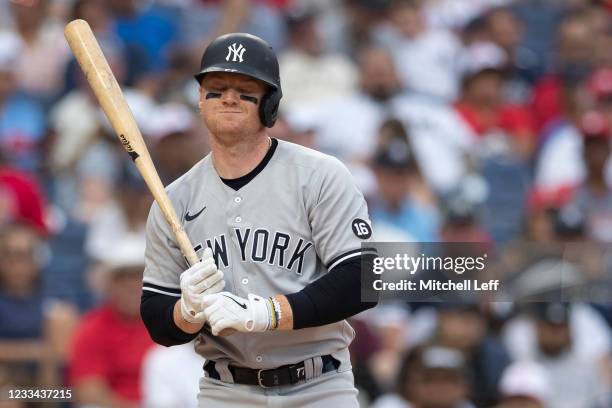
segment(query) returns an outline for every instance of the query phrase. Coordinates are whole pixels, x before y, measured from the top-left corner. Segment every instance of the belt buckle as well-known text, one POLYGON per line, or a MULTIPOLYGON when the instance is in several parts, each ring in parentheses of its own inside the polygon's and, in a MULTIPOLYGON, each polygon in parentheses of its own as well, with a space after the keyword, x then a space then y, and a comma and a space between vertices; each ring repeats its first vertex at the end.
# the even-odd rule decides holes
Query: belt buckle
POLYGON ((262 381, 261 372, 266 370, 262 369, 258 369, 257 372, 257 377, 258 385, 263 388, 271 388, 269 387, 264 385, 262 381))

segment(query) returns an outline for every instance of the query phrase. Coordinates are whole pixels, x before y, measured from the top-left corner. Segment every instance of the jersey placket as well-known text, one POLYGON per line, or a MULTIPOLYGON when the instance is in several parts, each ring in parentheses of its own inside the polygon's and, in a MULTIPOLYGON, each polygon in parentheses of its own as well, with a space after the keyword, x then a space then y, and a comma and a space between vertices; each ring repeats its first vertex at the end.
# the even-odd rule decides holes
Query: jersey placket
MULTIPOLYGON (((239 239, 236 235, 236 229, 240 229, 244 232, 247 228, 251 228, 252 226, 244 208, 244 201, 243 197, 244 189, 241 189, 233 194, 228 203, 228 228, 230 229, 234 239, 239 239)), ((247 297, 249 293, 255 292, 249 287, 250 280, 247 275, 248 267, 244 268, 236 267, 231 269, 236 291, 239 296, 247 297)), ((258 345, 258 340, 244 336, 245 350, 256 350, 258 345)), ((261 354, 247 357, 253 360, 255 365, 260 366, 263 362, 265 357, 261 354)), ((239 252, 233 256, 235 265, 242 263, 241 256, 239 252)))
MULTIPOLYGON (((230 230, 232 235, 236 235, 235 229, 242 229, 246 227, 246 221, 244 216, 243 199, 240 191, 236 191, 234 195, 230 199, 228 206, 228 227, 230 230)), ((239 272, 243 268, 233 268, 232 272, 233 272, 234 281, 236 285, 236 289, 244 295, 251 293, 247 286, 249 283, 249 278, 239 272)), ((239 254, 234 254, 234 262, 241 262, 239 254)))

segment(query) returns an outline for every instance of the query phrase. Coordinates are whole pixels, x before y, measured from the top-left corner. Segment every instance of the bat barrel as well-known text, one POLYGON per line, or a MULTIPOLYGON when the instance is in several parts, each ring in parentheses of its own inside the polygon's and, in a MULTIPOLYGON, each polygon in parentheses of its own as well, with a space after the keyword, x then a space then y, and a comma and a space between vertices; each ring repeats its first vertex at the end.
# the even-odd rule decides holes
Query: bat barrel
POLYGON ((65 28, 65 37, 101 106, 122 144, 134 162, 175 235, 178 245, 189 263, 193 265, 199 260, 181 224, 160 180, 140 131, 113 73, 88 23, 80 18, 67 24, 65 28))

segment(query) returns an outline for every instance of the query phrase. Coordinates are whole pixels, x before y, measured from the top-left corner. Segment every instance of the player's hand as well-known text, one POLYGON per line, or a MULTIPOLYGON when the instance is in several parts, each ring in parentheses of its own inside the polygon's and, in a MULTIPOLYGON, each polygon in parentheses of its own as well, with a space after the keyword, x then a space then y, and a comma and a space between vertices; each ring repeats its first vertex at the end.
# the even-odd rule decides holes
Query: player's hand
POLYGON ((275 329, 278 325, 276 321, 273 306, 269 298, 264 298, 250 293, 247 300, 228 292, 221 292, 217 294, 204 296, 203 300, 204 310, 212 330, 212 335, 217 335, 227 329, 233 329, 242 332, 261 332, 275 329))
POLYGON ((225 283, 222 272, 218 270, 213 258, 211 248, 205 248, 201 261, 195 264, 181 274, 180 279, 181 294, 180 307, 182 318, 190 323, 199 324, 203 323, 207 320, 202 305, 203 296, 213 294, 221 291, 225 287, 225 283))

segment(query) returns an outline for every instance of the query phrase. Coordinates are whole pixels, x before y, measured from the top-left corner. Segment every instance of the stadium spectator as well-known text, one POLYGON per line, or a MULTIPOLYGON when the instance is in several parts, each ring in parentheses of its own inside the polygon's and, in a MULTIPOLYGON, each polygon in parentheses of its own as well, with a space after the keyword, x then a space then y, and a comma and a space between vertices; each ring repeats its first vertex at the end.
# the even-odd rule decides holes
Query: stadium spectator
POLYGON ((514 13, 510 7, 499 7, 489 10, 485 15, 486 25, 491 41, 504 50, 510 60, 518 56, 515 54, 522 38, 522 23, 514 13))
POLYGON ((367 364, 380 389, 385 392, 389 392, 393 391, 401 362, 398 356, 405 354, 408 349, 408 333, 410 329, 410 315, 405 305, 399 304, 389 304, 375 309, 370 313, 366 313, 366 319, 370 323, 380 342, 379 347, 369 358, 367 364))
POLYGON ((382 32, 380 41, 392 52, 394 60, 403 83, 406 88, 411 91, 447 101, 453 100, 458 93, 460 72, 459 67, 462 45, 452 32, 440 29, 434 30, 429 28, 422 9, 421 0, 400 0, 391 2, 389 13, 390 26, 388 32, 382 32))
MULTIPOLYGON (((146 216, 152 200, 151 196, 144 181, 133 165, 126 160, 121 163, 122 170, 114 187, 113 198, 110 202, 100 209, 96 217, 91 220, 85 243, 85 250, 92 261, 104 263, 104 260, 112 258, 116 247, 108 243, 121 241, 125 245, 144 248, 145 242, 145 232, 146 216)), ((94 279, 93 285, 97 286, 94 279)))
POLYGON ((540 145, 535 165, 534 184, 536 188, 552 191, 564 188, 573 187, 580 184, 586 176, 586 171, 584 161, 582 157, 583 139, 580 130, 580 122, 585 113, 594 109, 595 101, 583 82, 566 89, 565 94, 565 100, 566 112, 547 129, 540 137, 540 145), (560 167, 556 163, 566 163, 560 167))
POLYGON ((148 129, 148 138, 152 152, 156 160, 157 169, 164 184, 169 184, 187 171, 198 161, 208 153, 207 138, 202 133, 206 131, 194 118, 194 114, 184 104, 168 102, 155 108, 154 113, 149 120, 148 129))
POLYGON ((550 72, 551 68, 556 64, 558 56, 556 49, 556 35, 558 27, 563 18, 570 14, 573 7, 570 1, 562 1, 546 0, 542 1, 522 0, 514 0, 507 6, 512 10, 522 23, 523 35, 519 48, 520 55, 518 60, 525 64, 526 72, 523 70, 532 85, 544 75, 550 72))
POLYGON ((430 26, 437 28, 442 28, 457 31, 465 30, 470 23, 484 14, 493 7, 501 6, 512 2, 514 0, 421 0, 424 4, 424 13, 430 26))
POLYGON ((533 89, 532 108, 538 128, 540 132, 546 131, 548 126, 556 127, 555 120, 569 116, 565 114, 573 111, 572 95, 566 96, 567 92, 572 90, 589 75, 593 62, 596 33, 589 24, 588 12, 584 9, 579 9, 566 14, 559 24, 556 33, 555 49, 556 53, 553 68, 536 82, 533 89))
MULTIPOLYGON (((71 18, 76 19, 82 19, 88 22, 98 41, 107 54, 111 48, 116 55, 114 58, 121 60, 123 73, 117 79, 129 86, 134 86, 136 81, 142 79, 150 64, 142 46, 133 42, 126 43, 118 34, 115 29, 116 24, 109 11, 109 3, 101 0, 78 0, 72 5, 71 18)), ((66 69, 64 94, 79 86, 82 74, 75 58, 71 58, 66 69)), ((117 62, 113 61, 113 71, 117 77, 117 62)))
POLYGON ((82 406, 105 406, 121 408, 126 407, 137 408, 142 400, 141 382, 142 364, 147 351, 154 345, 140 317, 139 309, 142 280, 144 247, 134 243, 117 240, 108 243, 113 249, 110 257, 103 259, 107 267, 103 270, 105 302, 84 316, 74 336, 70 351, 69 370, 69 383, 73 390, 76 403, 82 406))
MULTIPOLYGON (((125 158, 125 153, 121 145, 117 143, 115 132, 101 110, 96 105, 94 97, 89 88, 77 89, 64 97, 58 104, 52 114, 56 137, 51 153, 55 185, 54 184, 55 200, 65 212, 86 224, 95 216, 96 212, 110 202, 112 198, 113 183, 119 178, 119 170, 125 158)), ((124 94, 142 133, 147 134, 147 125, 154 108, 154 103, 150 98, 137 91, 126 89, 124 94)))
POLYGON ((324 28, 331 33, 329 40, 331 43, 331 49, 338 50, 354 59, 358 59, 360 51, 364 46, 378 42, 379 31, 383 25, 388 21, 389 9, 392 3, 392 0, 342 0, 340 10, 335 10, 332 6, 322 13, 329 14, 322 24, 324 28), (337 27, 328 27, 334 25, 337 27))
POLYGON ((467 304, 463 302, 452 302, 444 301, 436 308, 438 312, 436 329, 429 343, 445 347, 460 350, 465 358, 465 365, 471 374, 473 382, 470 396, 477 406, 490 406, 496 402, 497 392, 497 387, 503 371, 510 362, 510 356, 500 339, 488 330, 486 316, 475 304, 467 304))
POLYGON ((124 43, 132 48, 143 50, 146 64, 142 74, 152 71, 161 70, 167 66, 168 48, 172 42, 177 39, 179 29, 171 16, 156 4, 146 4, 135 1, 112 0, 108 2, 108 9, 112 18, 114 30, 124 43))
POLYGON ((15 73, 19 88, 48 106, 62 91, 64 84, 63 74, 70 56, 69 49, 64 37, 62 25, 50 15, 50 6, 52 2, 48 0, 39 0, 35 1, 11 1, 11 9, 15 25, 16 31, 21 39, 23 47, 15 64, 15 73))
POLYGON ((352 94, 326 103, 322 103, 309 109, 303 109, 302 117, 307 118, 316 132, 315 141, 315 148, 326 153, 334 155, 350 165, 365 164, 374 151, 376 144, 376 138, 378 129, 387 118, 392 116, 403 100, 401 93, 402 89, 400 79, 394 65, 391 54, 382 47, 374 46, 367 46, 360 50, 358 59, 359 65, 359 90, 352 94))
POLYGON ((567 303, 553 302, 549 303, 530 303, 525 306, 523 317, 516 318, 505 327, 505 342, 515 359, 532 361, 541 365, 547 373, 552 389, 556 391, 550 394, 546 402, 550 406, 562 408, 572 408, 592 407, 600 396, 606 392, 602 370, 608 370, 610 346, 610 332, 602 318, 588 306, 581 304, 571 305, 567 303))
POLYGON ((193 341, 178 346, 168 347, 157 345, 150 349, 143 361, 142 375, 143 407, 150 408, 198 408, 197 397, 199 390, 199 380, 202 375, 202 370, 205 360, 195 352, 193 341))
POLYGON ((198 59, 198 66, 203 47, 216 37, 229 32, 248 32, 263 38, 276 50, 283 48, 286 42, 286 35, 283 23, 282 13, 288 6, 289 2, 285 0, 264 0, 255 2, 246 0, 188 0, 175 2, 181 7, 179 13, 181 22, 179 34, 179 39, 193 50, 193 57, 198 59))
POLYGON ((77 312, 72 305, 48 298, 44 291, 41 267, 44 262, 45 250, 44 243, 34 229, 26 224, 15 223, 0 228, 0 323, 0 366, 9 369, 13 379, 21 386, 57 386, 63 383, 60 370, 66 361, 69 339, 77 320, 77 312))
POLYGON ((465 122, 480 139, 481 150, 485 156, 500 155, 529 159, 534 151, 536 139, 536 131, 534 122, 530 112, 526 107, 508 102, 504 94, 507 77, 506 67, 507 57, 502 50, 492 44, 478 43, 473 45, 468 49, 462 82, 461 93, 455 105, 456 110, 465 122))
POLYGON ((11 32, 0 32, 0 152, 9 162, 14 167, 32 172, 38 170, 38 165, 40 160, 38 147, 46 131, 46 119, 42 110, 36 102, 21 92, 18 83, 18 61, 24 54, 24 42, 11 32))
POLYGON ((316 25, 317 17, 314 11, 296 9, 287 16, 288 36, 289 43, 285 52, 280 55, 279 60, 281 79, 283 86, 283 110, 289 110, 301 104, 314 104, 352 93, 357 85, 357 70, 354 63, 342 54, 326 52, 316 25))
POLYGON ((588 169, 584 157, 585 138, 584 133, 584 119, 598 118, 597 111, 603 116, 602 120, 587 120, 589 127, 598 126, 600 130, 589 130, 603 134, 607 132, 601 128, 612 120, 612 103, 611 105, 612 88, 610 84, 612 73, 609 69, 599 69, 590 74, 585 80, 566 90, 566 112, 563 118, 559 118, 541 137, 541 146, 536 165, 535 182, 536 186, 552 190, 565 187, 576 187, 582 184, 586 178, 603 176, 608 186, 612 171, 611 162, 606 162, 601 175, 594 169, 588 169), (567 165, 560 168, 553 163, 563 162, 567 165))
POLYGON ((526 107, 519 103, 515 103, 507 90, 515 90, 522 86, 518 74, 511 63, 506 51, 494 43, 485 41, 474 43, 467 47, 462 66, 464 70, 462 94, 455 104, 456 112, 475 137, 475 152, 470 156, 469 169, 458 189, 462 190, 479 191, 479 204, 483 204, 480 218, 484 226, 495 241, 499 243, 507 242, 517 237, 522 216, 521 209, 526 191, 531 182, 531 173, 530 164, 537 142, 537 136, 532 116, 526 107))
POLYGON ((409 92, 400 98, 394 106, 394 116, 401 120, 405 128, 409 130, 408 135, 421 171, 427 183, 437 194, 442 196, 457 190, 469 172, 469 163, 476 152, 475 146, 478 139, 471 128, 466 124, 458 113, 448 103, 415 93, 409 92))
POLYGON ((468 399, 470 388, 469 374, 465 365, 465 357, 459 350, 437 346, 424 346, 411 349, 403 359, 398 377, 397 392, 381 396, 373 405, 373 408, 426 408, 430 407, 443 408, 471 408, 475 406, 468 399))
POLYGON ((507 102, 518 104, 527 104, 531 99, 532 84, 536 79, 538 68, 538 58, 533 55, 532 51, 526 48, 523 43, 524 42, 525 24, 518 14, 511 5, 491 9, 483 18, 487 34, 487 40, 499 47, 506 55, 507 62, 505 66, 506 78, 504 89, 504 96, 507 102))
POLYGON ((46 218, 46 199, 38 182, 33 176, 15 168, 8 166, 0 154, 0 226, 14 222, 22 222, 27 223, 37 229, 40 234, 44 235, 49 232, 46 218))
POLYGON ((458 193, 455 195, 447 197, 444 203, 440 231, 440 240, 444 242, 454 242, 459 243, 463 242, 480 243, 489 243, 492 239, 487 230, 483 227, 479 212, 479 203, 472 201, 468 196, 463 193, 458 193))
POLYGON ((501 395, 501 401, 495 408, 545 408, 550 395, 554 391, 551 387, 550 380, 544 368, 535 363, 526 361, 514 362, 504 370, 499 386, 499 390, 501 395))
POLYGON ((555 241, 555 219, 560 209, 568 205, 572 198, 572 188, 567 187, 554 190, 538 189, 531 190, 527 195, 526 203, 524 213, 524 228, 522 238, 537 243, 546 243, 555 241))
POLYGON ((609 230, 612 223, 612 196, 606 178, 606 168, 610 155, 610 128, 607 118, 599 112, 593 111, 585 114, 580 122, 580 130, 583 137, 583 158, 586 169, 585 180, 577 187, 570 205, 582 214, 586 214, 586 234, 593 240, 599 242, 612 242, 612 235, 609 230))
POLYGON ((375 153, 372 162, 372 168, 377 181, 378 190, 369 201, 371 218, 374 225, 389 225, 395 227, 417 242, 433 242, 438 240, 439 228, 439 216, 435 197, 424 182, 402 125, 398 121, 384 123, 388 127, 394 126, 400 131, 381 144, 375 153))

